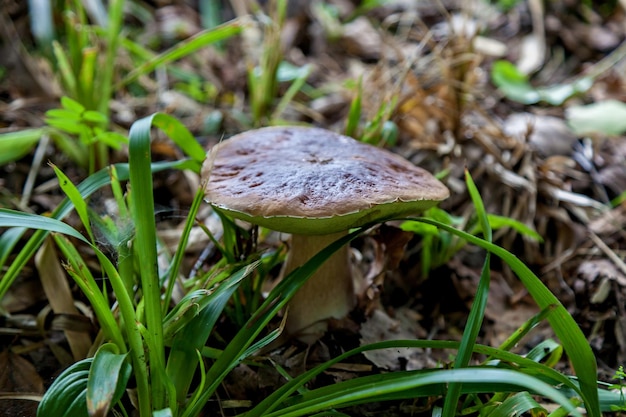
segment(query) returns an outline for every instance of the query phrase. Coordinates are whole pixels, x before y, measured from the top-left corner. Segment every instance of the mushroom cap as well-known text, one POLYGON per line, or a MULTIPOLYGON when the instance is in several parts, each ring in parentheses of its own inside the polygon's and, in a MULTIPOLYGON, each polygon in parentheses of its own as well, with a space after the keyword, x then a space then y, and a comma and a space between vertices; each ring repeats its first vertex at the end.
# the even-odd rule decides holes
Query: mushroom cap
POLYGON ((234 217, 277 231, 300 234, 330 234, 371 223, 421 212, 449 196, 449 190, 430 173, 393 153, 324 129, 291 126, 287 127, 269 127, 245 132, 234 136, 213 147, 202 168, 202 178, 207 180, 205 198, 212 206, 234 217))

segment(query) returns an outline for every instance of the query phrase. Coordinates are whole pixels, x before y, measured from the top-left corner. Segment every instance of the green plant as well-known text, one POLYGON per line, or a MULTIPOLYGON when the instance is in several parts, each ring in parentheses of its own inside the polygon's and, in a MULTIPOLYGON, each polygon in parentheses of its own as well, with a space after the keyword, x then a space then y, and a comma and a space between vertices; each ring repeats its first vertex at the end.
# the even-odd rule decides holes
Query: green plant
MULTIPOLYGON (((109 113, 109 103, 112 95, 117 53, 122 30, 124 0, 110 1, 106 15, 108 19, 103 23, 105 32, 103 37, 98 36, 87 23, 86 12, 82 2, 75 0, 67 0, 63 11, 64 23, 64 33, 66 40, 66 49, 57 41, 52 42, 54 60, 65 94, 79 103, 84 109, 97 112, 104 116, 102 121, 107 122, 109 113), (103 54, 101 47, 101 42, 105 45, 103 54)), ((106 150, 106 141, 95 141, 88 145, 90 155, 89 160, 93 162, 93 169, 100 168, 108 164, 108 158, 106 150)), ((99 126, 104 128, 109 126, 99 126)))
POLYGON ((622 405, 612 405, 611 410, 614 411, 626 411, 626 400, 624 394, 625 387, 624 386, 624 380, 626 380, 626 373, 624 369, 623 365, 620 365, 613 378, 614 379, 618 380, 618 382, 609 386, 609 389, 614 390, 619 392, 620 397, 622 405))
MULTIPOLYGON (((243 27, 239 21, 234 21, 206 30, 178 43, 164 52, 157 54, 128 39, 121 27, 123 16, 124 0, 110 1, 106 13, 100 13, 100 25, 89 25, 82 2, 75 0, 66 0, 64 4, 62 33, 64 37, 52 41, 52 54, 50 58, 63 88, 64 95, 61 99, 61 108, 50 110, 47 114, 47 127, 0 134, 0 163, 12 162, 28 154, 44 135, 50 135, 61 151, 82 167, 87 167, 90 175, 107 165, 109 148, 116 148, 125 141, 110 124, 109 107, 113 93, 131 85, 139 77, 191 54, 199 49, 239 34, 243 27), (116 77, 117 58, 121 51, 127 52, 133 60, 134 69, 122 77, 116 77)), ((199 99, 210 98, 213 93, 208 85, 198 86, 191 80, 187 92, 199 99)), ((167 69, 185 79, 188 75, 171 64, 167 69)), ((38 18, 44 19, 47 12, 34 6, 33 13, 38 18)), ((41 33, 43 45, 50 37, 52 32, 41 33)))
POLYGON ((398 106, 398 95, 393 93, 388 101, 382 101, 379 105, 376 114, 371 118, 361 127, 363 117, 362 106, 363 95, 362 84, 362 79, 359 79, 355 86, 356 92, 351 102, 344 132, 347 136, 355 137, 366 143, 382 146, 385 145, 392 146, 396 145, 398 137, 398 126, 391 119, 398 106))
POLYGON ((88 110, 78 102, 64 95, 61 99, 61 108, 46 111, 46 123, 57 131, 52 133, 58 138, 57 145, 67 154, 73 156, 73 160, 79 163, 87 162, 88 172, 94 172, 96 167, 96 154, 92 151, 100 144, 111 148, 118 149, 128 141, 124 135, 114 132, 108 131, 109 121, 107 115, 95 110, 88 110), (78 141, 72 138, 77 137, 78 141))
POLYGON ((280 123, 282 114, 298 92, 302 90, 311 71, 311 67, 307 65, 297 67, 283 60, 283 52, 280 46, 280 34, 284 24, 287 10, 287 0, 277 0, 271 9, 271 16, 259 15, 263 26, 263 45, 257 62, 253 59, 247 63, 247 77, 251 116, 252 120, 247 125, 262 126, 280 123), (280 86, 285 83, 290 83, 278 101, 280 86))

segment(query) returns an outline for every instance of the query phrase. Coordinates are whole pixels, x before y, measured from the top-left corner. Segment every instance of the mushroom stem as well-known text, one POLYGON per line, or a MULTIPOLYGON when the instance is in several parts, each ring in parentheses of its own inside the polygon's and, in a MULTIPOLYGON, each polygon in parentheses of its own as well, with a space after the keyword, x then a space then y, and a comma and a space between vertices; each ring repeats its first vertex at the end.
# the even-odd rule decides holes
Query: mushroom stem
MULTIPOLYGON (((319 268, 296 293, 289 304, 289 310, 286 322, 286 331, 306 343, 313 343, 324 334, 327 328, 327 319, 332 318, 340 319, 346 316, 354 306, 355 298, 349 260, 349 245, 344 245, 323 264, 319 268)), ((291 238, 291 247, 283 269, 283 277, 303 264, 320 251, 338 239, 347 234, 347 231, 328 235, 302 235, 294 234, 291 238)))

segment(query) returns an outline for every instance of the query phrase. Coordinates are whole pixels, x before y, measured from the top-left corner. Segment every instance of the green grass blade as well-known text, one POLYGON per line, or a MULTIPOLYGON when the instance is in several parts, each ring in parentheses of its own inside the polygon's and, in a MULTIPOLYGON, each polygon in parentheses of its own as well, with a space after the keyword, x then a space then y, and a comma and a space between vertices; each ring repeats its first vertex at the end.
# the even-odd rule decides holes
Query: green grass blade
POLYGON ((81 195, 80 191, 78 189, 64 173, 54 164, 50 164, 52 167, 59 181, 59 185, 65 194, 71 201, 92 243, 95 243, 94 235, 92 231, 89 218, 87 202, 81 195))
MULTIPOLYGON (((271 394, 253 409, 246 413, 246 417, 258 417, 265 415, 273 410, 306 383, 335 364, 346 360, 351 357, 367 351, 382 349, 415 348, 425 349, 454 350, 459 349, 460 343, 455 341, 415 340, 394 340, 364 345, 344 353, 294 378, 271 394)), ((474 345, 474 352, 500 361, 507 364, 513 364, 519 369, 536 376, 553 385, 561 385, 568 388, 575 393, 579 393, 578 386, 570 379, 551 368, 513 353, 495 348, 482 345, 474 345)))
POLYGON ((166 382, 162 378, 165 368, 165 359, 162 322, 161 289, 157 268, 157 246, 152 174, 150 169, 151 159, 150 143, 151 139, 150 131, 151 127, 150 118, 144 118, 134 123, 131 127, 129 134, 129 149, 130 185, 131 189, 130 200, 131 213, 136 231, 133 250, 137 258, 145 311, 145 323, 146 331, 149 335, 146 339, 149 358, 152 396, 155 409, 162 409, 166 403, 166 382))
POLYGON ((192 159, 191 164, 193 164, 190 168, 195 172, 199 172, 200 165, 206 156, 206 152, 195 138, 183 124, 175 118, 169 115, 162 113, 155 113, 150 116, 136 121, 131 128, 130 138, 134 129, 136 135, 142 135, 149 134, 150 127, 155 127, 159 129, 164 133, 192 159))
POLYGON ((520 392, 508 398, 501 403, 495 406, 493 412, 489 413, 487 417, 516 417, 535 410, 540 410, 545 412, 545 409, 527 392, 520 392))
POLYGON ((197 50, 215 42, 221 41, 238 34, 242 31, 243 27, 239 21, 234 21, 220 25, 211 29, 205 30, 184 41, 178 42, 175 46, 141 65, 137 68, 129 73, 115 88, 120 89, 125 85, 135 80, 142 75, 149 73, 157 67, 177 60, 183 57, 191 54, 197 50))
MULTIPOLYGON (((0 299, 2 299, 22 269, 32 257, 43 242, 49 232, 59 230, 49 230, 44 228, 36 231, 33 235, 27 242, 17 255, 0 280, 0 299)), ((78 187, 82 197, 87 198, 102 187, 110 184, 110 176, 108 170, 104 169, 86 178, 78 187)), ((0 253, 6 260, 7 252, 11 250, 25 229, 20 230, 16 228, 10 233, 3 233, 0 237, 0 253)), ((167 162, 163 162, 152 164, 152 172, 157 172, 162 170, 174 168, 183 169, 197 169, 198 163, 194 161, 191 165, 190 161, 182 160, 184 161, 167 162)), ((71 211, 74 207, 70 200, 66 198, 57 206, 49 217, 58 220, 65 218, 71 211)), ((127 180, 129 171, 128 164, 115 164, 120 180, 127 180)), ((0 227, 15 227, 19 224, 5 223, 5 226, 0 227)), ((31 228, 31 225, 27 225, 26 228, 31 228)))
POLYGON ((138 259, 141 275, 141 282, 144 298, 146 328, 149 335, 145 342, 152 344, 147 348, 150 358, 152 395, 155 400, 154 409, 161 409, 166 403, 166 390, 169 384, 166 379, 163 328, 162 324, 163 310, 161 304, 161 288, 157 268, 157 246, 150 148, 152 126, 162 130, 194 160, 196 173, 199 169, 200 163, 205 157, 205 152, 185 127, 173 117, 163 114, 157 113, 134 122, 129 133, 129 176, 131 188, 131 209, 136 231, 134 246, 138 259))
POLYGON ((551 307, 543 309, 538 313, 529 319, 506 339, 498 348, 504 350, 509 350, 515 347, 524 336, 526 335, 541 322, 547 318, 551 311, 551 307))
POLYGON ((10 229, 6 229, 0 236, 0 270, 4 270, 4 267, 9 256, 23 235, 26 229, 18 227, 11 227, 10 229))
POLYGON ((342 246, 348 243, 366 229, 362 227, 336 241, 314 256, 302 266, 291 273, 276 286, 268 296, 266 300, 237 334, 207 372, 208 385, 202 394, 198 396, 198 402, 190 406, 181 416, 186 417, 197 416, 201 411, 203 406, 214 393, 228 373, 250 353, 248 349, 255 339, 267 325, 272 318, 284 307, 297 290, 315 271, 320 265, 342 246))
MULTIPOLYGON (((470 361, 474 346, 483 322, 489 292, 491 267, 490 269, 490 253, 487 251, 483 265, 477 290, 463 334, 460 347, 454 365, 454 369, 458 369, 467 367, 470 361)), ((481 196, 469 172, 466 169, 465 174, 466 184, 474 207, 485 238, 488 242, 492 242, 492 232, 481 196)), ((443 417, 453 417, 456 413, 456 408, 460 397, 461 385, 455 383, 451 383, 448 388, 448 392, 446 396, 442 413, 443 417)))
POLYGON ((28 154, 35 146, 39 141, 46 130, 42 128, 36 129, 27 129, 0 134, 0 166, 19 159, 28 154))
POLYGON ((110 280, 113 289, 117 297, 129 340, 129 345, 135 370, 135 377, 137 381, 140 407, 145 407, 144 412, 151 407, 148 394, 149 390, 147 382, 147 371, 143 357, 143 348, 137 325, 132 301, 125 289, 124 285, 115 268, 108 258, 95 246, 90 243, 86 238, 70 226, 56 219, 47 217, 4 209, 0 209, 0 227, 13 226, 33 228, 42 231, 62 233, 76 238, 91 246, 110 280))
POLYGON ((274 120, 278 120, 289 104, 304 85, 307 79, 311 72, 311 65, 305 65, 302 67, 297 69, 296 72, 297 76, 287 90, 282 96, 273 113, 271 119, 274 120))
POLYGON ((192 228, 196 220, 196 215, 203 201, 204 195, 204 186, 201 185, 197 191, 189 211, 183 231, 175 253, 167 273, 168 276, 166 294, 165 292, 164 300, 170 300, 173 292, 174 286, 178 277, 180 267, 184 257, 187 245, 192 228))
POLYGON ((247 278, 261 262, 257 261, 240 269, 229 278, 221 283, 207 298, 205 305, 194 318, 179 331, 173 339, 166 369, 168 375, 176 390, 177 401, 182 404, 187 396, 189 388, 197 366, 197 353, 206 343, 216 322, 220 317, 224 307, 243 279, 247 278))
POLYGON ((79 94, 77 101, 84 105, 87 109, 92 110, 96 108, 94 101, 97 98, 108 103, 108 99, 106 100, 101 96, 99 92, 95 90, 95 82, 94 78, 97 73, 96 67, 98 68, 97 60, 99 52, 96 47, 87 47, 82 50, 82 56, 78 79, 78 83, 77 87, 79 94))
POLYGON ((57 246, 66 258, 68 263, 66 269, 75 282, 89 301, 95 313, 101 328, 105 335, 117 345, 120 350, 126 350, 126 345, 117 321, 114 316, 109 306, 107 299, 102 293, 84 260, 71 242, 64 235, 54 234, 53 237, 57 246))
POLYGON ((67 55, 58 41, 53 41, 52 45, 53 47, 53 52, 64 87, 65 93, 70 96, 75 98, 78 97, 77 82, 74 72, 72 70, 72 66, 67 55))
POLYGON ((352 100, 350 106, 349 112, 344 133, 347 136, 352 137, 356 137, 357 131, 358 126, 361 119, 362 107, 362 77, 359 78, 356 88, 356 95, 352 100))
POLYGON ((7 209, 0 208, 0 227, 22 227, 32 229, 37 229, 60 233, 68 235, 78 239, 88 244, 91 244, 85 237, 72 227, 56 219, 39 215, 7 209))
POLYGON ((560 302, 531 270, 513 254, 498 246, 465 232, 427 218, 420 218, 419 221, 436 226, 460 237, 475 245, 487 250, 499 257, 513 270, 541 309, 552 308, 551 314, 547 318, 556 334, 562 343, 579 380, 587 412, 592 417, 601 417, 597 389, 597 369, 596 360, 592 350, 580 328, 565 308, 560 302))
POLYGON ((109 17, 106 28, 107 34, 107 48, 105 58, 105 63, 97 84, 100 90, 98 92, 100 99, 97 104, 96 108, 100 113, 109 116, 109 102, 112 95, 113 81, 120 35, 122 31, 122 26, 124 14, 124 0, 113 0, 109 1, 108 16, 109 17))
POLYGON ((417 371, 409 371, 367 376, 344 381, 321 388, 309 391, 288 401, 285 407, 275 412, 266 414, 267 417, 298 417, 331 408, 341 407, 374 401, 417 397, 442 392, 445 385, 452 382, 460 384, 465 392, 493 392, 494 388, 515 387, 534 392, 539 392, 545 397, 559 404, 575 416, 582 417, 581 413, 573 406, 563 394, 553 387, 537 378, 513 370, 481 368, 468 368, 464 369, 417 371))

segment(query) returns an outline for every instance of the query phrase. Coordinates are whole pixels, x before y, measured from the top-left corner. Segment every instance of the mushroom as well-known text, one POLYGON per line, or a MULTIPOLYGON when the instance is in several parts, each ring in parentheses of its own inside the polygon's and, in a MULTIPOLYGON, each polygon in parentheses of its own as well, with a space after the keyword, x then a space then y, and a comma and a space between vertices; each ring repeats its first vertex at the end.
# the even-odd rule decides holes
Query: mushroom
MULTIPOLYGON (((216 209, 236 218, 277 231, 291 234, 290 249, 282 271, 283 277, 328 245, 346 234, 350 228, 421 212, 449 196, 449 190, 428 172, 393 153, 323 129, 290 126, 286 127, 271 127, 248 131, 229 138, 213 148, 203 166, 202 177, 207 180, 204 199, 216 209)), ((355 297, 350 269, 348 247, 344 246, 326 261, 299 290, 290 301, 285 331, 311 344, 326 331, 328 318, 344 318, 354 306, 355 297)))

